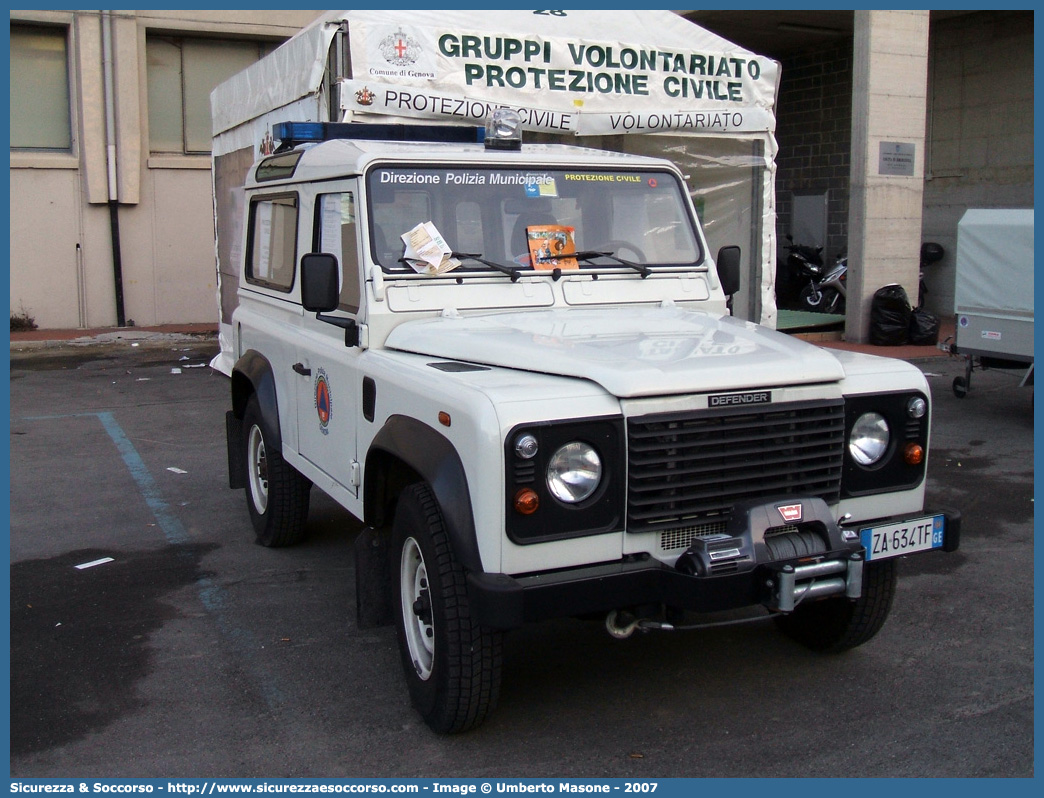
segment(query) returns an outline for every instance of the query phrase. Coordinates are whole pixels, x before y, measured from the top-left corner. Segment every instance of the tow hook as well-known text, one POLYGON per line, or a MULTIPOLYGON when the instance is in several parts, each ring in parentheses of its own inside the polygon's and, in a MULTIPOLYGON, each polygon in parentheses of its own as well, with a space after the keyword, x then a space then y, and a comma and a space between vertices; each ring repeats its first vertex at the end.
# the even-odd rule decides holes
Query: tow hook
POLYGON ((622 640, 631 637, 638 627, 640 619, 639 619, 627 613, 614 610, 608 613, 605 621, 606 629, 612 637, 622 640))
POLYGON ((650 618, 638 618, 624 610, 613 610, 607 614, 605 625, 610 635, 617 639, 627 639, 636 631, 648 632, 653 631, 693 631, 762 622, 771 618, 773 614, 767 613, 760 613, 755 616, 741 617, 718 621, 704 621, 690 624, 678 625, 650 618))
POLYGON ((616 639, 628 639, 636 630, 645 631, 657 630, 664 631, 672 631, 676 628, 670 623, 649 618, 638 618, 626 611, 614 610, 608 613, 605 623, 608 633, 616 639))

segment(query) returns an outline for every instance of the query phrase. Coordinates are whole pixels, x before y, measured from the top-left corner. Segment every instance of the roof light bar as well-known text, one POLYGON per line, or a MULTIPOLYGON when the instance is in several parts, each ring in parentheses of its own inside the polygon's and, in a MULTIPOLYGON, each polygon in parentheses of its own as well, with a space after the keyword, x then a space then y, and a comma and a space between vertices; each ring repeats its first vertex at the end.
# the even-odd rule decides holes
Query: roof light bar
POLYGON ((319 142, 337 139, 351 139, 397 141, 466 143, 482 143, 486 134, 485 129, 477 127, 355 123, 321 122, 282 122, 274 125, 272 130, 273 138, 280 142, 279 150, 291 149, 299 144, 319 142))

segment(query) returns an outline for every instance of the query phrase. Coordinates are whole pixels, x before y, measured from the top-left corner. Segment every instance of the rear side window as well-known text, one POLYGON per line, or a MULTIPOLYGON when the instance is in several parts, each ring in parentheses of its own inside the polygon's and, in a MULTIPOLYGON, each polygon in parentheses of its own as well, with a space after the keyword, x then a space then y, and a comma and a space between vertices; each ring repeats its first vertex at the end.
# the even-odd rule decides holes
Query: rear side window
POLYGON ((289 292, 293 286, 295 270, 298 211, 297 197, 292 194, 254 200, 251 204, 248 239, 247 273, 246 278, 249 283, 275 289, 284 292, 289 292))
POLYGON ((303 151, 292 151, 292 152, 275 155, 267 158, 258 165, 255 174, 256 181, 261 182, 282 179, 287 179, 293 176, 303 151))

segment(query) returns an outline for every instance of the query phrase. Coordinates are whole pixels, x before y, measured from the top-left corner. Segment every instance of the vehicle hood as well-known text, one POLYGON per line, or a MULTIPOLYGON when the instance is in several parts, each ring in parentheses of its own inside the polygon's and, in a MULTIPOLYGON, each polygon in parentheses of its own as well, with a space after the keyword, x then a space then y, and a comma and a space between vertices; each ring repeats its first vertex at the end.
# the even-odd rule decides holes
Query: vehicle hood
POLYGON ((385 344, 388 348, 439 358, 588 379, 621 398, 839 381, 845 376, 840 362, 824 349, 750 322, 672 307, 601 309, 559 309, 460 316, 455 314, 403 323, 391 332, 385 344))

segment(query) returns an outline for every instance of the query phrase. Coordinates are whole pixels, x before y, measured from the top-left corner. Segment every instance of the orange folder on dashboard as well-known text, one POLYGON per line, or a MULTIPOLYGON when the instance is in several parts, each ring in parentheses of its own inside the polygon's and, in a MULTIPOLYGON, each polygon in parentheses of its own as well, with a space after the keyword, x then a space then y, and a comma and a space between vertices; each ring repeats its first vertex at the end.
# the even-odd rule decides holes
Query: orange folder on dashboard
POLYGON ((576 253, 574 238, 575 227, 561 225, 531 225, 526 228, 528 245, 533 268, 537 270, 578 269, 578 261, 568 256, 576 253))

